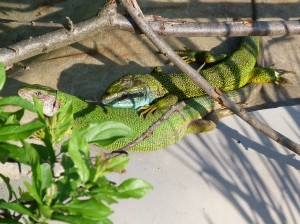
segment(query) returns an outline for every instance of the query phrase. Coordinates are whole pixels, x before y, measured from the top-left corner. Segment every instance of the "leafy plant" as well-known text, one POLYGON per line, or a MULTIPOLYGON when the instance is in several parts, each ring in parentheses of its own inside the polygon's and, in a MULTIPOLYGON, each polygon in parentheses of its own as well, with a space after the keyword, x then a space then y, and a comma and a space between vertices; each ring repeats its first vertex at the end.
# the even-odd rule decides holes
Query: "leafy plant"
MULTIPOLYGON (((25 189, 19 187, 17 193, 10 183, 10 179, 4 174, 0 174, 9 191, 8 200, 0 199, 0 223, 46 223, 51 220, 58 220, 70 223, 108 224, 112 222, 107 218, 113 212, 109 205, 120 199, 134 198, 139 199, 152 189, 151 185, 140 179, 129 179, 118 185, 108 180, 105 175, 111 172, 121 172, 128 162, 128 157, 118 157, 106 160, 97 157, 94 164, 90 161, 89 143, 96 143, 101 146, 106 146, 119 138, 131 135, 131 129, 123 124, 111 121, 99 124, 93 124, 81 130, 73 129, 71 137, 63 143, 59 150, 54 150, 61 141, 60 137, 71 131, 73 121, 72 104, 67 104, 62 108, 51 118, 44 116, 41 103, 35 98, 34 105, 18 96, 0 98, 0 162, 5 163, 9 159, 31 166, 32 178, 31 183, 24 181, 25 189), (24 124, 20 122, 26 110, 37 113, 38 118, 31 122, 24 124), (54 175, 54 163, 60 159, 63 172, 59 174, 54 175), (37 134, 41 139, 43 144, 37 144, 29 143, 28 138, 37 134), (10 105, 17 106, 21 108, 13 112, 6 112, 2 107, 10 105)), ((5 83, 5 73, 4 66, 0 64, 0 91, 5 83)))

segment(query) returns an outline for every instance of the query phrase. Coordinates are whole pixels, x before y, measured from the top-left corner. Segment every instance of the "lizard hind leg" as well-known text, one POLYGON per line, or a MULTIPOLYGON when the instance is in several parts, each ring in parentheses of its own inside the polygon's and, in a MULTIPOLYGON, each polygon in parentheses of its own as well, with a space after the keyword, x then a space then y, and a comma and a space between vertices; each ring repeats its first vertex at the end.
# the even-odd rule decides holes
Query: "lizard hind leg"
POLYGON ((151 74, 161 74, 162 72, 162 68, 160 66, 156 66, 156 68, 155 66, 151 72, 151 74))
POLYGON ((223 108, 225 109, 219 109, 212 112, 206 116, 205 115, 205 119, 199 119, 191 121, 187 128, 186 134, 187 133, 197 133, 208 132, 214 130, 217 126, 218 120, 224 117, 230 116, 234 113, 229 110, 230 109, 223 108))
POLYGON ((35 139, 36 140, 45 138, 45 131, 43 130, 39 130, 37 131, 31 136, 30 137, 31 139, 35 139))
POLYGON ((198 133, 207 132, 214 130, 217 126, 213 121, 202 119, 198 119, 191 121, 188 126, 186 132, 188 134, 194 134, 198 133))

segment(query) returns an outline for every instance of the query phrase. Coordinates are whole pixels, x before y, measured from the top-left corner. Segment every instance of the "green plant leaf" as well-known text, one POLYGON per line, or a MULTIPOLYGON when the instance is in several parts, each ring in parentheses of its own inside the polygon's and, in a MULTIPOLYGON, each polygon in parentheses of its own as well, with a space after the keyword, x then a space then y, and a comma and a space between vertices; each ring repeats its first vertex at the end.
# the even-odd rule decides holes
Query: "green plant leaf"
POLYGON ((18 162, 25 164, 29 164, 25 150, 22 148, 13 144, 5 143, 0 143, 0 162, 4 163, 9 158, 13 159, 18 162))
POLYGON ((27 100, 24 99, 18 96, 6 96, 8 97, 1 98, 0 101, 0 106, 4 106, 8 105, 13 106, 18 106, 24 109, 32 112, 36 112, 36 110, 33 104, 27 100))
POLYGON ((43 104, 38 100, 36 96, 33 96, 33 100, 35 107, 37 113, 39 118, 41 121, 45 122, 45 116, 43 112, 43 104))
POLYGON ((20 124, 20 121, 23 116, 24 112, 24 109, 20 109, 20 110, 12 112, 8 112, 0 111, 0 127, 4 126, 13 125, 15 124, 18 125, 20 124))
POLYGON ((54 144, 61 141, 66 135, 67 134, 71 132, 71 127, 72 129, 74 119, 73 116, 73 112, 72 101, 68 102, 61 108, 60 107, 59 111, 54 115, 45 120, 49 122, 47 122, 47 127, 52 138, 52 144, 54 144))
POLYGON ((22 205, 18 203, 9 202, 9 203, 2 200, 1 202, 0 200, 0 208, 5 209, 11 210, 16 212, 20 214, 24 214, 30 216, 28 217, 34 218, 34 215, 29 209, 22 205))
POLYGON ((34 147, 30 144, 24 141, 22 141, 25 152, 32 170, 32 178, 36 189, 40 190, 41 188, 41 172, 40 159, 38 154, 34 147))
POLYGON ((62 161, 61 163, 65 171, 65 174, 68 176, 73 171, 72 168, 74 168, 74 164, 71 158, 65 154, 63 154, 62 161))
POLYGON ((43 163, 43 165, 42 163, 40 167, 41 173, 41 190, 43 190, 51 186, 52 182, 53 182, 53 178, 51 168, 49 164, 45 163, 43 163))
POLYGON ((48 219, 50 219, 53 211, 49 206, 43 205, 39 205, 39 209, 40 209, 42 215, 48 219))
POLYGON ((16 219, 4 218, 0 218, 0 223, 3 224, 1 223, 6 224, 21 224, 21 223, 15 220, 16 219))
POLYGON ((81 183, 79 176, 76 174, 78 173, 71 173, 73 174, 65 175, 56 182, 57 188, 57 194, 56 198, 61 202, 65 201, 66 199, 70 198, 70 195, 76 194, 79 187, 82 186, 82 181, 81 183), (76 175, 75 179, 71 176, 75 176, 76 175))
POLYGON ((37 152, 34 147, 30 144, 24 141, 22 141, 25 152, 26 150, 26 155, 28 159, 29 163, 30 167, 31 165, 32 175, 32 185, 31 189, 27 184, 26 186, 31 195, 36 199, 38 203, 42 204, 41 201, 42 196, 41 193, 42 180, 41 173, 40 158, 37 152))
POLYGON ((112 158, 103 162, 102 163, 103 167, 104 165, 105 172, 122 172, 127 164, 128 164, 129 160, 129 158, 127 157, 115 157, 113 158, 112 158))
POLYGON ((31 183, 25 182, 24 183, 25 187, 26 185, 27 190, 30 195, 31 196, 36 200, 38 204, 43 204, 38 192, 37 193, 37 189, 33 186, 29 184, 31 183))
POLYGON ((28 191, 24 191, 21 187, 18 187, 18 191, 20 196, 21 201, 24 202, 33 201, 34 199, 30 194, 28 191))
POLYGON ((45 145, 35 144, 32 143, 31 146, 34 147, 38 154, 41 160, 48 160, 50 156, 49 150, 50 152, 51 148, 49 149, 48 145, 44 146, 45 145))
MULTIPOLYGON (((55 151, 54 146, 52 143, 52 138, 48 135, 48 131, 46 130, 45 130, 46 132, 45 137, 41 140, 44 142, 45 146, 45 153, 49 159, 49 163, 50 161, 53 165, 55 163, 56 159, 55 151)), ((38 148, 36 146, 36 148, 38 151, 40 155, 41 155, 41 154, 38 148)))
POLYGON ((102 220, 107 218, 113 211, 108 207, 102 203, 94 199, 84 200, 80 200, 74 199, 71 203, 67 204, 62 204, 53 206, 57 209, 58 208, 63 210, 63 211, 67 212, 71 215, 81 215, 84 217, 96 220, 102 220))
POLYGON ((45 127, 45 124, 38 120, 35 120, 35 121, 22 125, 12 125, 0 127, 0 141, 19 140, 25 139, 27 138, 37 131, 45 127))
POLYGON ((58 190, 57 181, 55 184, 54 181, 53 181, 50 186, 46 189, 46 193, 43 199, 45 205, 46 204, 47 206, 51 206, 51 203, 56 199, 58 194, 59 194, 58 190))
POLYGON ((84 128, 80 131, 81 135, 85 138, 88 143, 96 143, 103 147, 107 146, 115 141, 120 138, 133 136, 133 132, 131 128, 124 124, 119 122, 109 121, 106 122, 91 124, 85 128, 84 128))
POLYGON ((78 169, 78 173, 83 183, 87 182, 88 180, 90 175, 90 171, 88 167, 89 153, 89 149, 88 144, 85 139, 82 138, 79 134, 78 130, 74 129, 68 145, 68 152, 76 168, 78 169))
POLYGON ((115 157, 108 160, 102 161, 100 161, 97 157, 94 165, 94 169, 90 169, 94 172, 91 172, 91 181, 95 183, 98 183, 98 180, 104 176, 104 174, 111 172, 117 172, 121 173, 123 171, 129 160, 129 158, 127 157, 115 157))
POLYGON ((109 183, 108 185, 104 186, 98 187, 92 190, 91 190, 90 194, 91 192, 92 197, 98 200, 104 201, 109 204, 117 203, 116 197, 117 198, 118 198, 118 194, 117 187, 109 183))
POLYGON ((1 91, 5 83, 6 79, 5 67, 4 66, 1 62, 0 64, 0 91, 1 91))
POLYGON ((41 134, 40 138, 41 138, 45 145, 45 152, 50 159, 50 162, 53 163, 55 162, 55 154, 54 150, 53 145, 55 142, 55 136, 53 136, 51 132, 51 128, 48 121, 53 119, 54 121, 56 119, 56 115, 53 116, 53 118, 51 116, 50 118, 45 116, 43 112, 43 104, 38 100, 36 96, 33 96, 33 99, 36 111, 38 115, 39 120, 43 123, 44 123, 46 127, 41 134))
POLYGON ((148 183, 147 182, 140 179, 139 179, 131 178, 133 179, 128 179, 123 182, 118 188, 119 196, 121 198, 134 198, 138 199, 142 197, 149 191, 153 189, 153 186, 148 183))
POLYGON ((75 169, 74 164, 70 157, 65 154, 64 154, 62 158, 62 165, 65 171, 62 175, 61 173, 59 180, 56 182, 57 186, 58 197, 60 201, 63 201, 70 197, 71 192, 76 192, 79 186, 82 186, 82 182, 76 168, 75 169))
POLYGON ((24 114, 24 109, 20 109, 20 110, 13 112, 9 112, 9 116, 8 116, 6 121, 5 123, 6 127, 8 125, 19 125, 20 123, 20 121, 24 114))
POLYGON ((62 221, 69 223, 76 224, 113 224, 110 220, 106 219, 102 220, 95 220, 87 218, 82 216, 66 215, 57 214, 53 214, 52 217, 52 219, 62 221))

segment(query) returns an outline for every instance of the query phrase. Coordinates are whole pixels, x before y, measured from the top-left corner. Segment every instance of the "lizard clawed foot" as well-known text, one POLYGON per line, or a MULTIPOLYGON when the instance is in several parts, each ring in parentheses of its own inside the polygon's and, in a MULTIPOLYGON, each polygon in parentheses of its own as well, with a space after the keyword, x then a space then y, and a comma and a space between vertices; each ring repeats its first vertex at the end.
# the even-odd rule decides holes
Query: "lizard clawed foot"
POLYGON ((292 82, 288 79, 281 76, 284 74, 290 73, 292 74, 296 74, 295 72, 281 69, 274 69, 275 73, 276 79, 274 83, 277 84, 291 84, 292 86, 292 82))
POLYGON ((278 84, 288 84, 292 85, 292 83, 289 79, 282 77, 277 77, 276 81, 273 83, 278 84))
POLYGON ((140 113, 140 117, 147 117, 159 110, 164 109, 166 109, 177 103, 179 99, 178 100, 178 96, 171 94, 169 94, 161 98, 157 101, 150 105, 146 105, 139 108, 139 112, 140 110, 144 110, 140 113))
POLYGON ((154 114, 158 109, 158 108, 155 104, 153 105, 146 105, 139 108, 139 111, 141 111, 140 116, 142 118, 146 117, 146 118, 152 114, 154 114))
POLYGON ((155 66, 151 72, 151 74, 163 73, 162 72, 162 68, 160 66, 156 66, 156 68, 155 66))
POLYGON ((34 139, 41 139, 45 138, 45 132, 42 130, 40 130, 36 132, 29 138, 34 139))
POLYGON ((196 62, 196 61, 200 63, 215 63, 220 61, 227 57, 227 55, 225 54, 215 54, 209 51, 193 51, 190 49, 185 47, 186 51, 177 51, 176 53, 180 56, 181 56, 184 61, 188 63, 196 62))
POLYGON ((197 52, 193 51, 190 49, 186 47, 185 46, 185 51, 176 51, 176 55, 177 54, 187 63, 191 63, 196 61, 196 56, 195 58, 196 53, 197 52))

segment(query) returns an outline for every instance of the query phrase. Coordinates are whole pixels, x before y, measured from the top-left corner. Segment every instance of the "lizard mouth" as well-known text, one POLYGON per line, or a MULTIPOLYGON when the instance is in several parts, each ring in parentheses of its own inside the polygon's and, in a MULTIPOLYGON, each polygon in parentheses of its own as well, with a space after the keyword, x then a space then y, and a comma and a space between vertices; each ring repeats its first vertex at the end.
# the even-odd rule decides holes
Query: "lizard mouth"
POLYGON ((43 109, 43 113, 47 116, 51 117, 52 116, 59 110, 60 106, 60 103, 56 99, 55 96, 53 100, 49 102, 49 105, 44 105, 43 109))
POLYGON ((145 92, 141 91, 140 92, 130 93, 120 93, 112 95, 103 95, 102 99, 102 103, 105 105, 122 108, 131 108, 136 109, 142 105, 143 105, 145 100, 146 96, 145 92))
POLYGON ((18 93, 19 96, 31 102, 31 103, 35 103, 34 102, 33 98, 35 97, 42 103, 43 107, 43 113, 47 116, 51 117, 52 116, 58 111, 61 106, 61 105, 59 101, 56 96, 56 91, 53 89, 46 87, 42 87, 38 85, 30 85, 32 86, 27 86, 19 88, 18 93), (45 89, 46 91, 42 90, 45 89))

